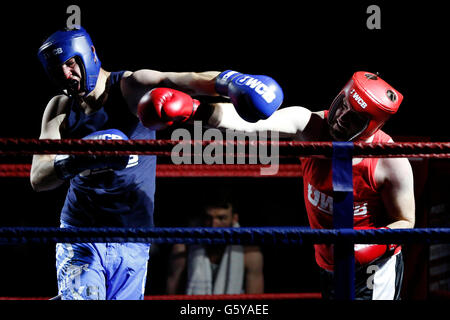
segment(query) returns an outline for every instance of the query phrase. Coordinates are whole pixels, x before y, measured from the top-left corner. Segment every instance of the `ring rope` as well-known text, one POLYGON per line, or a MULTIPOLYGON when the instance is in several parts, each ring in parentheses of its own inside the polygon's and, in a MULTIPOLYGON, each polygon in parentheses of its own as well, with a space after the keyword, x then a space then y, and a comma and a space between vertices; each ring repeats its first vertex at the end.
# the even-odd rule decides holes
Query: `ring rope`
MULTIPOLYGON (((35 242, 39 243, 56 242, 140 242, 155 243, 260 244, 347 243, 450 243, 450 228, 383 229, 378 230, 330 229, 310 229, 303 227, 234 228, 75 228, 7 227, 0 229, 0 244, 9 244, 35 242)), ((197 145, 201 147, 213 144, 224 146, 276 145, 284 157, 318 156, 330 158, 333 154, 333 142, 283 142, 221 141, 184 141, 158 140, 57 140, 15 139, 0 139, 0 155, 56 154, 60 153, 118 155, 127 154, 148 154, 166 156, 173 155, 172 148, 178 144, 194 145, 194 153, 198 151, 197 145)), ((353 143, 351 156, 368 157, 409 157, 432 158, 450 158, 450 143, 434 142, 436 143, 421 142, 417 143, 353 143)), ((343 296, 347 295, 347 291, 342 291, 343 296)))
POLYGON ((293 244, 300 245, 306 243, 378 243, 450 243, 450 228, 383 229, 358 230, 350 229, 313 229, 306 227, 253 227, 231 228, 163 228, 159 227, 147 228, 96 228, 92 227, 74 228, 42 227, 0 227, 0 244, 35 243, 53 243, 60 242, 71 243, 94 242, 139 242, 164 244, 162 243, 211 244, 293 244))
MULTIPOLYGON (((165 156, 171 156, 173 148, 178 145, 194 146, 194 155, 196 150, 196 146, 201 148, 210 145, 230 147, 243 146, 264 146, 275 145, 279 148, 280 154, 285 157, 318 156, 332 157, 333 146, 332 142, 271 141, 214 141, 194 140, 190 141, 158 140, 99 140, 65 139, 56 140, 48 139, 0 138, 0 155, 60 154, 91 154, 114 155, 137 154, 165 156)), ((450 158, 450 142, 412 142, 378 143, 354 142, 353 155, 361 157, 417 157, 450 158)), ((243 156, 238 153, 234 156, 243 156)))
POLYGON ((187 295, 183 294, 175 295, 148 295, 144 297, 144 300, 208 300, 206 301, 215 300, 285 300, 308 299, 321 299, 321 293, 311 292, 309 293, 275 293, 253 294, 230 294, 198 295, 187 295))
MULTIPOLYGON (((321 299, 321 293, 317 292, 300 292, 298 293, 275 293, 253 294, 230 294, 198 295, 188 295, 184 294, 170 295, 145 295, 143 300, 174 300, 187 301, 191 300, 210 301, 239 300, 287 300, 310 299, 321 299)), ((0 300, 49 300, 49 297, 0 297, 0 300)))
MULTIPOLYGON (((272 175, 261 175, 261 169, 266 165, 235 164, 231 171, 229 165, 203 165, 186 165, 182 164, 178 165, 166 164, 158 164, 156 167, 156 177, 170 178, 173 177, 179 178, 180 177, 255 177, 301 177, 301 166, 298 164, 280 164, 276 173, 272 175)), ((0 177, 13 177, 26 178, 30 176, 31 164, 0 164, 0 177)))

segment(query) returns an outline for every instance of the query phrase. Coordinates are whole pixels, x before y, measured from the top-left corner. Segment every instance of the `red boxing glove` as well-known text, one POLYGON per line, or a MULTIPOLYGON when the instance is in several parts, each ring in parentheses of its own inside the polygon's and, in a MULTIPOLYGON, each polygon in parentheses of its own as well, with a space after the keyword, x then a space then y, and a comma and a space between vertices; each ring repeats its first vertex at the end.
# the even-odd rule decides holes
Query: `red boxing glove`
POLYGON ((176 122, 185 122, 194 115, 200 103, 199 101, 182 92, 173 89, 165 88, 155 88, 144 95, 139 102, 137 110, 137 114, 140 120, 145 127, 155 130, 160 130, 166 128, 176 122))
MULTIPOLYGON (((401 245, 391 244, 355 244, 354 248, 355 256, 355 262, 360 265, 365 265, 369 264, 375 260, 386 254, 393 254, 398 253, 401 249, 401 245)), ((390 229, 387 227, 375 228, 373 227, 354 227, 355 230, 380 229, 390 229)))

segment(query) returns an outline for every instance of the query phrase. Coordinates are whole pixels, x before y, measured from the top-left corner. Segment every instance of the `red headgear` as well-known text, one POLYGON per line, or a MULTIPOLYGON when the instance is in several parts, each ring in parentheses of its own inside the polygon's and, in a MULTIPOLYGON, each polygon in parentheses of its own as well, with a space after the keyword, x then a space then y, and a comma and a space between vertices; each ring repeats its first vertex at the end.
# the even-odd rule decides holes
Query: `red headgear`
POLYGON ((350 138, 349 141, 357 139, 366 139, 375 133, 388 120, 391 115, 396 113, 403 99, 403 95, 396 90, 378 76, 368 72, 360 71, 354 73, 352 77, 332 103, 329 112, 328 118, 329 124, 335 116, 336 109, 342 104, 344 97, 353 110, 364 115, 368 118, 367 124, 357 133, 350 138))

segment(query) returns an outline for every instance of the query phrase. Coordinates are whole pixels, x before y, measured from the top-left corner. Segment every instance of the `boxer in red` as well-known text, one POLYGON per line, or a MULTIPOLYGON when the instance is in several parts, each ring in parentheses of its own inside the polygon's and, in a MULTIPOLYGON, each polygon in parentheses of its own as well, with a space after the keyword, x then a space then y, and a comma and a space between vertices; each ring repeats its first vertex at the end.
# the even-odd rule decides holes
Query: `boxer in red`
MULTIPOLYGON (((301 141, 338 141, 393 142, 392 138, 380 129, 390 116, 396 113, 403 99, 401 94, 377 75, 367 72, 356 72, 334 100, 328 110, 314 112, 299 106, 285 107, 276 111, 267 119, 252 123, 242 120, 231 105, 224 103, 198 107, 211 109, 207 120, 210 126, 249 132, 276 131, 283 137, 301 141)), ((407 158, 353 158, 354 209, 354 228, 413 228, 415 221, 415 202, 413 188, 413 173, 407 158)), ((355 299, 379 299, 388 300, 400 298, 403 270, 401 247, 397 245, 355 245, 355 259, 356 263, 355 276, 355 299)), ((309 158, 302 161, 305 205, 311 227, 327 229, 332 228, 333 197, 331 163, 331 159, 321 159, 309 158)), ((321 281, 323 298, 334 298, 333 275, 334 266, 332 245, 318 244, 315 248, 316 261, 321 270, 321 281)))
MULTIPOLYGON (((247 101, 248 95, 239 94, 239 98, 231 99, 235 106, 229 103, 201 104, 179 91, 176 96, 183 95, 186 106, 195 105, 195 118, 204 120, 211 127, 249 132, 273 131, 283 137, 303 141, 361 141, 370 143, 393 142, 392 138, 381 130, 382 126, 398 109, 403 99, 403 95, 374 73, 360 71, 355 73, 334 100, 328 110, 314 112, 302 107, 266 108, 265 104, 247 103, 245 111, 236 106, 236 101, 247 101)), ((384 228, 413 228, 415 221, 415 205, 412 168, 407 158, 353 158, 353 171, 354 227, 361 229, 384 228)), ((355 298, 369 300, 386 300, 399 299, 403 273, 403 260, 400 246, 395 244, 389 245, 373 244, 367 245, 355 244, 355 298)), ((331 159, 302 159, 305 204, 311 228, 329 229, 333 228, 332 220, 333 208, 332 167, 331 159)), ((321 281, 323 298, 334 299, 334 276, 333 245, 317 244, 315 248, 316 261, 321 271, 321 281)), ((219 93, 224 92, 233 93, 242 86, 240 80, 227 80, 235 73, 225 72, 223 84, 220 80, 215 83, 222 87, 228 86, 228 90, 216 89, 219 93)), ((140 112, 144 117, 162 114, 156 104, 144 102, 140 112), (148 112, 156 108, 156 112, 148 112)), ((183 115, 171 114, 172 119, 186 119, 183 115)))

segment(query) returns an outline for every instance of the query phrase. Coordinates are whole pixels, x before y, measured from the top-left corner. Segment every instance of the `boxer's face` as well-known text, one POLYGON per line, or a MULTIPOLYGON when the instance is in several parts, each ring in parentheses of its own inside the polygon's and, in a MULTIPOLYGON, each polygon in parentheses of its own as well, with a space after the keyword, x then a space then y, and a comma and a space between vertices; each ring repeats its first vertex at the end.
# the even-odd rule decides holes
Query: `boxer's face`
POLYGON ((206 208, 205 213, 205 227, 215 227, 213 228, 222 227, 232 227, 235 222, 237 222, 237 214, 233 214, 233 209, 231 206, 228 208, 214 207, 210 207, 206 208))
POLYGON ((82 74, 80 66, 75 58, 71 58, 61 65, 53 68, 50 71, 54 79, 59 86, 69 91, 70 93, 78 95, 82 95, 82 90, 81 86, 82 80, 82 74))
POLYGON ((361 132, 367 127, 369 120, 366 116, 353 110, 345 97, 340 105, 336 106, 336 110, 333 118, 329 123, 329 131, 331 136, 337 141, 349 141, 353 137, 361 132))

